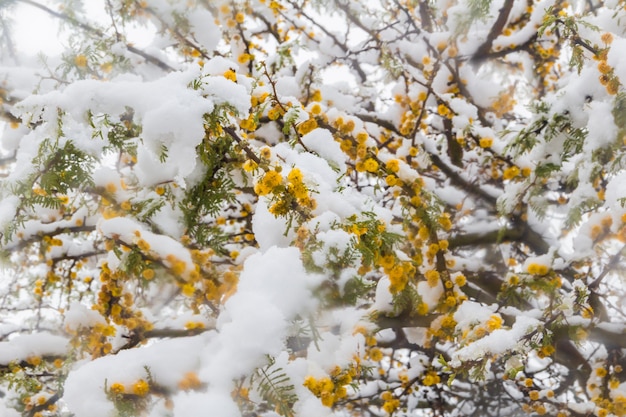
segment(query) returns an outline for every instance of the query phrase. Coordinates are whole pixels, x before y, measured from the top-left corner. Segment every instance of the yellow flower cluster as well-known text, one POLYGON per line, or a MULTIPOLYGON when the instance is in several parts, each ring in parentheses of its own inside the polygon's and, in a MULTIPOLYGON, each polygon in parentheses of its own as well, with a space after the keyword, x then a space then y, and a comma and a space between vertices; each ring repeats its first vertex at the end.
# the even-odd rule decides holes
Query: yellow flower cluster
POLYGON ((426 373, 422 380, 422 384, 425 386, 430 386, 435 385, 441 382, 441 378, 435 370, 431 370, 426 373))
POLYGON ((530 263, 527 268, 527 272, 530 274, 535 275, 546 275, 549 271, 549 267, 545 265, 534 263, 530 263))
POLYGON ((415 272, 415 268, 411 262, 398 260, 393 254, 388 254, 379 258, 378 264, 388 276, 390 280, 390 284, 389 289, 391 293, 396 294, 404 290, 410 278, 415 272))
POLYGON ((508 180, 512 179, 516 177, 521 173, 519 168, 516 166, 512 166, 507 168, 506 168, 503 173, 503 178, 504 180, 508 180))
POLYGON ((116 395, 130 394, 138 396, 144 396, 148 394, 150 390, 149 383, 142 379, 141 379, 136 382, 128 389, 124 384, 117 382, 112 383, 109 389, 109 393, 116 395))
POLYGON ((312 118, 311 118, 306 121, 299 124, 297 128, 298 133, 301 135, 305 135, 312 131, 313 130, 318 127, 316 120, 312 118))
POLYGON ((323 405, 331 408, 338 399, 344 398, 347 394, 345 387, 341 386, 337 387, 331 378, 325 377, 318 380, 311 376, 308 376, 302 384, 311 391, 316 397, 320 398, 323 405))
POLYGON ((384 402, 383 403, 382 408, 386 413, 391 414, 400 406, 400 402, 398 399, 394 398, 393 394, 389 391, 386 391, 381 394, 381 398, 384 402))
POLYGON ((482 148, 490 148, 493 144, 493 139, 491 138, 481 138, 479 141, 479 146, 482 148))
POLYGON ((275 170, 272 170, 267 172, 259 182, 255 185, 254 189, 257 195, 262 196, 269 194, 275 191, 275 188, 282 184, 283 179, 281 174, 275 170))
POLYGON ((195 372, 187 372, 179 382, 178 385, 179 389, 186 391, 200 388, 203 385, 195 372))
POLYGON ((234 82, 237 82, 237 76, 234 70, 233 69, 229 69, 223 73, 224 78, 234 82))

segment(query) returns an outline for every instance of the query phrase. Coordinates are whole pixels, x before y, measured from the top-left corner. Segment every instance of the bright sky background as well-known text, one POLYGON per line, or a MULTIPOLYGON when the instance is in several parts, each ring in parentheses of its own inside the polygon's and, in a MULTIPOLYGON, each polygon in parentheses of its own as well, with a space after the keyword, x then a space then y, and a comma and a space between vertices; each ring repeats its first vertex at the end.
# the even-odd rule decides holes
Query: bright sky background
POLYGON ((17 49, 28 55, 35 55, 41 52, 47 55, 59 55, 62 51, 61 43, 59 40, 58 27, 48 14, 34 7, 26 5, 19 4, 14 7, 14 25, 13 34, 17 49))

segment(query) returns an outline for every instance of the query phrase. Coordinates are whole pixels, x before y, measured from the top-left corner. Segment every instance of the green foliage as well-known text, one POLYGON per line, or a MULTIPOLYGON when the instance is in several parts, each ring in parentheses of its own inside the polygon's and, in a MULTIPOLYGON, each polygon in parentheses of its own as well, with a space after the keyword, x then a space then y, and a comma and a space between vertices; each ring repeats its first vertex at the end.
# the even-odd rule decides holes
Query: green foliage
POLYGON ((260 395, 267 403, 271 408, 281 415, 287 417, 294 417, 293 404, 299 399, 295 393, 295 388, 290 379, 281 367, 276 366, 276 362, 274 358, 268 357, 268 364, 264 367, 258 369, 256 375, 251 377, 251 385, 255 385, 260 395))
POLYGON ((39 168, 39 184, 42 189, 48 193, 66 193, 71 190, 82 189, 93 184, 92 180, 90 175, 94 165, 94 158, 89 155, 75 146, 72 141, 67 141, 62 147, 58 147, 58 142, 49 140, 45 140, 40 147, 38 156, 33 160, 33 164, 39 168))
POLYGON ((228 169, 229 155, 232 151, 233 143, 231 137, 223 136, 212 139, 207 136, 199 146, 198 154, 203 164, 204 174, 199 182, 188 190, 180 206, 189 235, 195 239, 199 244, 208 246, 219 252, 223 251, 221 245, 224 241, 224 237, 219 234, 217 228, 206 225, 206 217, 217 215, 224 206, 235 201, 233 190, 234 184, 228 169))
POLYGON ((384 222, 378 219, 374 212, 362 212, 360 217, 352 216, 347 219, 347 224, 345 228, 349 231, 355 231, 359 233, 359 237, 354 246, 361 256, 363 265, 368 266, 373 264, 379 254, 392 252, 394 246, 403 240, 402 235, 387 231, 384 222))
POLYGON ((538 30, 538 35, 542 37, 548 28, 553 31, 557 31, 564 39, 568 39, 572 48, 572 54, 569 61, 570 67, 575 67, 579 74, 582 69, 584 64, 584 50, 597 54, 600 52, 580 37, 579 25, 595 31, 600 31, 598 27, 584 20, 578 16, 571 15, 563 16, 558 13, 559 10, 552 5, 547 11, 546 15, 542 24, 538 30))
POLYGON ((417 315, 418 307, 422 302, 422 298, 413 285, 407 285, 404 290, 394 295, 393 300, 393 304, 394 312, 399 315, 403 313, 408 313, 409 317, 417 315))

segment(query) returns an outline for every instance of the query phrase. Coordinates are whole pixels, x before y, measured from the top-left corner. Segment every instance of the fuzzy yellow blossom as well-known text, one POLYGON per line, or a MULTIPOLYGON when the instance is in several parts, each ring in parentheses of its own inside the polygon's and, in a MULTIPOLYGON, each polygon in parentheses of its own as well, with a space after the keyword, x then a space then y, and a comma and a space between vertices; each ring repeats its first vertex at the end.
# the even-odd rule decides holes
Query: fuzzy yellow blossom
POLYGON ((182 292, 185 296, 189 297, 193 296, 196 291, 196 288, 192 285, 194 284, 185 284, 184 286, 183 284, 182 292))
POLYGON ((426 315, 428 312, 429 308, 427 304, 423 302, 419 304, 416 311, 418 315, 426 315))
POLYGON ((610 72, 612 68, 608 65, 606 61, 603 60, 598 63, 598 69, 600 73, 605 74, 609 73, 610 72))
POLYGON ((457 275, 454 279, 457 286, 461 287, 465 285, 467 281, 465 276, 461 274, 462 275, 457 275))
POLYGON ((400 182, 398 179, 395 175, 389 175, 385 177, 385 181, 388 186, 392 187, 399 184, 400 182))
POLYGON ((132 389, 133 394, 137 395, 138 396, 145 396, 149 391, 149 383, 142 379, 133 384, 132 389))
POLYGON ((153 269, 144 269, 142 272, 142 277, 146 280, 150 280, 154 278, 155 274, 155 273, 153 269))
POLYGON ((399 170, 399 161, 396 159, 391 159, 386 162, 386 168, 390 171, 394 173, 397 173, 399 170))
POLYGON ((400 405, 400 401, 397 399, 391 399, 389 400, 384 402, 382 408, 383 410, 389 414, 392 414, 400 405))
POLYGON ((74 58, 74 63, 77 67, 82 68, 88 67, 87 66, 87 57, 81 53, 74 58))
POLYGON ((439 375, 434 371, 429 371, 423 379, 422 383, 426 386, 431 386, 440 383, 441 380, 439 375))
POLYGON ((267 113, 267 117, 271 120, 277 120, 280 116, 280 109, 277 105, 276 107, 272 107, 267 113))
POLYGON ((512 179, 516 177, 520 174, 520 169, 516 166, 512 166, 507 168, 506 168, 503 173, 503 178, 504 180, 508 180, 512 179))
POLYGON ((457 304, 457 300, 453 295, 446 297, 445 301, 444 299, 444 304, 448 307, 453 307, 457 304))
POLYGON ((377 161, 371 158, 370 158, 363 162, 363 167, 366 171, 370 172, 374 172, 378 169, 378 165, 379 166, 377 161))
POLYGON ((279 172, 272 170, 273 171, 268 171, 265 175, 262 180, 268 187, 272 189, 282 183, 282 176, 279 172))
POLYGON ((171 269, 172 273, 176 275, 181 275, 186 269, 186 264, 184 261, 180 260, 175 260, 172 264, 171 269))
POLYGON ((440 275, 438 271, 434 270, 429 270, 425 272, 425 276, 429 286, 431 287, 435 287, 439 281, 440 277, 440 275))
POLYGON ((178 385, 179 389, 186 391, 188 390, 200 388, 202 384, 195 372, 187 372, 179 382, 178 385))
POLYGON ((537 390, 533 390, 529 392, 529 398, 533 401, 535 401, 539 399, 539 392, 537 390))
POLYGON ((246 160, 242 166, 243 169, 247 172, 251 172, 258 168, 258 166, 255 161, 251 160, 246 160))
POLYGON ((383 356, 381 349, 375 347, 369 350, 369 355, 370 359, 377 362, 381 360, 382 360, 383 356))
POLYGON ((605 32, 607 33, 602 34, 601 39, 605 44, 610 44, 613 40, 613 35, 609 32, 605 32))
POLYGON ((322 111, 321 106, 317 103, 316 103, 311 106, 310 111, 313 115, 319 115, 322 111))
POLYGON ((450 219, 449 214, 445 213, 438 218, 438 222, 442 228, 443 230, 448 231, 452 228, 452 223, 450 219))
POLYGON ((116 383, 111 384, 111 385, 109 389, 111 393, 116 394, 123 394, 125 391, 125 387, 123 384, 115 382, 116 383))
POLYGON ((234 82, 237 82, 237 76, 234 70, 233 69, 229 69, 223 73, 223 76, 227 79, 234 82))
POLYGON ((239 12, 235 14, 235 21, 240 24, 244 22, 245 18, 245 15, 243 13, 239 12))
POLYGON ((319 102, 322 100, 322 96, 320 91, 319 90, 315 90, 311 96, 311 101, 315 102, 319 102))
POLYGON ((41 357, 37 356, 30 356, 32 357, 28 357, 26 360, 27 363, 33 366, 37 366, 41 364, 42 360, 41 361, 41 357))
POLYGON ((497 329, 501 328, 503 321, 501 317, 497 315, 491 315, 486 324, 489 331, 491 332, 497 329))
POLYGON ((540 264, 534 263, 532 263, 528 265, 527 270, 529 274, 536 275, 543 275, 548 274, 549 270, 548 266, 540 264))
POLYGON ((105 189, 108 193, 115 193, 117 189, 117 186, 113 183, 111 182, 106 184, 105 189))
POLYGON ((313 130, 318 127, 316 120, 311 118, 306 121, 299 124, 297 129, 299 134, 301 135, 305 135, 312 131, 313 130))
POLYGON ((481 138, 479 142, 479 146, 482 148, 488 148, 492 146, 493 144, 493 139, 491 138, 481 138))
POLYGON ((150 250, 150 244, 146 241, 143 239, 139 239, 137 242, 137 246, 141 251, 146 252, 150 250))

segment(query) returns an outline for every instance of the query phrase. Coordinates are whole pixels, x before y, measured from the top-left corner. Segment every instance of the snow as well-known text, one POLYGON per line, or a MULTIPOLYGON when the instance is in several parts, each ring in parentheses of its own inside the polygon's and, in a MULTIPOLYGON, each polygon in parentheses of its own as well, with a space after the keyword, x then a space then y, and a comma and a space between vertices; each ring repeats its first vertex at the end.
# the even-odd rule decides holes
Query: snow
POLYGON ((78 362, 71 371, 65 383, 64 394, 64 399, 69 409, 78 417, 109 417, 114 410, 113 403, 106 398, 105 383, 109 388, 112 383, 120 383, 129 386, 141 379, 149 380, 148 371, 155 382, 159 385, 176 391, 179 382, 187 372, 192 372, 197 370, 200 360, 199 353, 206 340, 216 336, 214 331, 198 336, 160 341, 149 346, 130 350, 124 350, 112 356, 105 356, 89 362, 78 362), (90 396, 85 396, 86 391, 90 396))
POLYGON ((458 350, 452 354, 452 360, 449 362, 452 367, 458 367, 464 362, 479 359, 493 355, 499 355, 516 348, 520 340, 524 336, 531 330, 535 328, 540 324, 539 320, 530 317, 522 316, 517 316, 516 320, 511 329, 499 329, 465 347, 458 350))
POLYGON ((65 312, 64 323, 65 328, 69 330, 78 330, 81 328, 88 328, 92 327, 96 324, 106 324, 104 318, 97 312, 86 307, 85 305, 78 302, 72 302, 69 309, 65 312))
POLYGON ((62 356, 67 354, 69 346, 67 337, 52 334, 50 333, 42 332, 40 333, 24 334, 5 342, 0 342, 0 364, 5 365, 13 361, 23 361, 30 357, 53 356, 62 356))
POLYGON ((260 198, 252 218, 252 229, 254 233, 261 251, 267 250, 273 247, 287 247, 293 241, 295 234, 293 229, 288 229, 287 219, 283 218, 277 217, 270 213, 268 207, 268 202, 266 198, 260 198))
POLYGON ((315 152, 323 158, 330 162, 331 167, 338 169, 340 173, 345 173, 346 169, 345 158, 345 154, 341 151, 339 143, 335 141, 331 133, 327 129, 317 128, 305 135, 301 139, 303 144, 311 151, 315 152))
POLYGON ((208 51, 211 51, 215 49, 221 39, 221 31, 218 26, 214 22, 214 18, 208 10, 201 9, 189 15, 188 18, 191 28, 195 35, 196 40, 198 40, 202 47, 208 51))
MULTIPOLYGON (((138 20, 156 29, 144 51, 177 69, 169 73, 144 62, 130 74, 89 72, 71 67, 61 83, 51 78, 39 84, 37 71, 0 67, 6 91, 14 95, 2 105, 24 120, 25 126, 3 131, 2 146, 7 156, 17 150, 15 167, 6 166, 0 204, 0 229, 9 225, 19 208, 26 217, 19 234, 3 242, 3 249, 26 248, 9 256, 18 268, 2 291, 19 309, 39 305, 28 291, 34 282, 44 283, 53 296, 42 305, 42 322, 71 333, 110 322, 90 306, 99 301, 104 282, 88 281, 105 262, 114 270, 126 264, 117 251, 102 252, 109 238, 128 246, 141 245, 147 262, 153 262, 157 276, 145 280, 129 275, 119 282, 145 317, 161 330, 180 330, 189 322, 205 324, 204 333, 192 337, 152 338, 144 344, 108 356, 73 361, 62 399, 75 417, 110 417, 115 408, 105 390, 116 382, 129 386, 142 378, 172 393, 172 408, 158 395, 148 417, 195 417, 200 409, 227 417, 241 416, 231 391, 271 360, 287 374, 299 399, 293 407, 297 417, 342 415, 322 404, 301 382, 308 376, 325 377, 337 366, 345 367, 363 359, 372 333, 382 345, 395 339, 394 330, 377 331, 374 314, 397 314, 389 279, 377 265, 379 253, 374 253, 375 267, 365 273, 358 255, 338 272, 328 267, 360 240, 347 226, 370 211, 391 232, 410 235, 414 242, 403 241, 391 250, 404 263, 417 259, 423 239, 414 215, 435 222, 437 207, 416 213, 399 200, 418 179, 454 219, 454 231, 432 230, 439 239, 498 230, 507 222, 502 214, 529 215, 518 226, 536 229, 553 249, 537 255, 511 241, 497 244, 505 260, 510 255, 520 260, 503 278, 537 263, 557 269, 587 264, 591 275, 604 270, 602 262, 614 252, 611 240, 601 257, 593 233, 601 225, 622 236, 625 175, 616 160, 602 166, 591 157, 607 150, 622 154, 613 115, 615 99, 598 80, 598 61, 587 60, 581 72, 569 71, 561 58, 551 69, 561 80, 549 81, 542 101, 549 106, 546 118, 563 117, 588 134, 576 155, 565 154, 567 130, 548 140, 539 128, 536 145, 522 156, 511 155, 506 144, 534 117, 528 109, 500 118, 490 111, 496 98, 513 85, 516 97, 533 96, 537 81, 532 60, 523 50, 507 56, 508 66, 466 62, 487 36, 503 2, 490 2, 489 14, 455 38, 471 3, 439 0, 432 6, 447 13, 446 26, 429 35, 426 30, 403 32, 403 13, 388 26, 379 20, 388 14, 382 6, 359 2, 350 5, 389 48, 382 60, 365 30, 332 26, 342 13, 314 23, 310 40, 289 28, 290 42, 279 44, 253 33, 266 23, 283 36, 283 18, 297 25, 311 23, 286 6, 279 18, 255 1, 244 12, 246 22, 225 23, 240 11, 238 2, 219 1, 210 11, 191 3, 154 0, 138 20), (238 131, 242 140, 224 159, 235 185, 236 203, 198 220, 221 228, 229 240, 223 249, 232 256, 209 254, 198 270, 198 253, 209 249, 191 238, 182 214, 185 192, 206 178, 206 163, 198 154, 198 146, 220 134, 206 128, 208 113, 236 131, 242 119, 259 116, 256 132, 238 131), (20 181, 37 182, 49 167, 32 163, 44 139, 74 144, 96 159, 92 172, 95 189, 74 186, 64 207, 19 207, 24 198, 10 191, 20 181), (268 211, 280 193, 257 197, 249 187, 267 167, 265 158, 256 172, 238 171, 244 159, 270 151, 269 166, 286 176, 296 167, 317 206, 302 217, 275 216, 268 211), (462 168, 450 167, 469 184, 498 199, 499 208, 446 178, 447 172, 432 166, 427 154, 438 154, 447 162, 443 119, 435 112, 439 100, 452 108, 452 138, 493 137, 493 147, 465 149, 462 168), (367 132, 367 156, 375 154, 381 164, 379 173, 354 173, 351 158, 336 138, 354 140, 358 132, 367 132), (188 279, 198 291, 208 279, 218 283, 228 273, 238 278, 237 287, 217 301, 207 301, 199 291, 191 297, 177 285, 188 279), (107 140, 113 128, 105 122, 118 123, 131 107, 138 130, 124 141, 133 156, 119 154, 107 140), (341 296, 345 283, 356 276, 377 287, 355 306, 319 295, 337 289, 341 296), (534 173, 502 182, 489 168, 502 169, 511 163, 534 168, 549 161, 563 168, 542 178, 534 173), (364 120, 363 113, 397 126, 403 117, 423 112, 425 125, 414 137, 397 138, 396 131, 364 120), (305 123, 318 103, 323 113, 315 117, 320 126, 299 138, 282 132, 283 122, 305 123), (568 210, 592 199, 598 203, 571 231, 560 227, 568 210), (122 202, 137 206, 151 198, 166 205, 149 220, 121 206, 122 202), (402 188, 384 186, 385 162, 398 158, 402 188), (204 387, 193 392, 179 390, 179 382, 190 372, 196 372, 204 387), (543 219, 523 207, 528 202, 549 204, 552 211, 543 219), (275 122, 267 122, 268 109, 278 102, 289 110, 275 122), (27 245, 49 233, 62 244, 52 247, 27 245), (303 332, 316 340, 294 352, 291 341, 303 332), (71 289, 49 280, 55 271, 66 284, 74 277, 65 268, 79 269, 71 289), (455 70, 472 97, 464 97, 451 82, 455 70), (103 192, 117 217, 103 216, 99 201, 103 192), (367 74, 363 81, 347 63, 354 56, 367 74), (87 260, 58 261, 67 256, 79 258, 85 249, 98 253, 87 260), (185 271, 173 280, 170 273, 177 260, 184 262, 185 271), (95 228, 80 235, 74 231, 78 219, 95 228), (247 49, 258 56, 249 64, 236 60, 247 49), (181 47, 185 40, 202 48, 202 56, 181 47), (317 23, 348 43, 345 51, 317 23), (251 96, 258 98, 268 93, 264 106, 251 107, 251 96), (302 248, 304 228, 317 246, 302 248), (338 118, 355 123, 354 130, 338 128, 338 118), (310 102, 310 92, 320 89, 322 101, 310 102), (572 251, 563 250, 561 234, 571 241, 572 251), (392 73, 397 61, 405 71, 400 77, 392 73), (412 147, 419 148, 418 156, 406 161, 412 147), (180 34, 167 27, 183 21, 180 34), (569 201, 553 209, 562 193, 569 201), (448 60, 455 45, 460 60, 448 60), (605 202, 597 193, 606 184, 605 202), (224 77, 233 68, 236 80, 224 77), (602 180, 592 180, 603 169, 602 180), (243 206, 250 217, 238 213, 243 206)), ((433 265, 419 265, 419 273, 409 281, 428 307, 429 328, 406 328, 407 341, 427 347, 449 311, 456 322, 456 339, 440 344, 453 367, 510 352, 528 370, 549 363, 539 360, 525 337, 546 324, 540 302, 525 310, 464 300, 449 310, 440 301, 460 288, 425 283, 420 276, 433 265), (516 318, 511 327, 460 337, 500 313, 516 318)), ((7 325, 0 334, 0 364, 42 355, 76 357, 67 337, 49 333, 6 336, 21 329, 7 325)), ((517 22, 524 25, 494 39, 493 52, 529 41, 554 0, 536 1, 527 19, 525 2, 514 3, 507 25, 517 22)), ((407 370, 391 369, 388 357, 383 361, 386 374, 359 387, 359 394, 375 396, 387 389, 385 377, 405 371, 413 378, 438 365, 430 354, 394 351, 410 365, 407 370)), ((621 323, 600 323, 577 316, 575 292, 587 289, 584 281, 563 284, 559 311, 569 325, 591 326, 617 334, 624 331, 621 323)), ((626 80, 625 40, 617 34, 619 20, 602 7, 589 21, 616 34, 606 59, 616 76, 626 80)), ((481 272, 490 267, 485 256, 491 248, 476 247, 445 252, 445 260, 457 262, 448 271, 481 272)), ((101 58, 127 57, 131 65, 143 60, 118 41, 101 58)), ((601 33, 579 25, 580 35, 594 45, 602 44, 601 33)), ((110 340, 116 349, 126 340, 125 328, 113 320, 118 334, 110 340)), ((554 36, 547 34, 537 43, 549 47, 554 36)), ((600 348, 594 355, 600 365, 604 353, 600 348)), ((251 395, 258 404, 262 400, 252 386, 251 395)), ((10 415, 1 399, 0 415, 10 415)), ((520 397, 511 382, 509 395, 520 397)))

